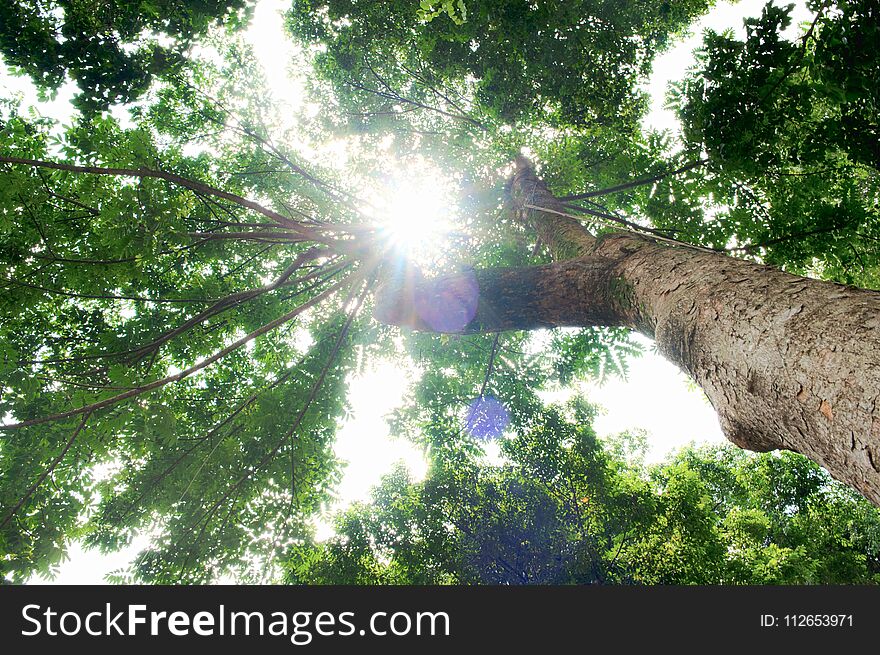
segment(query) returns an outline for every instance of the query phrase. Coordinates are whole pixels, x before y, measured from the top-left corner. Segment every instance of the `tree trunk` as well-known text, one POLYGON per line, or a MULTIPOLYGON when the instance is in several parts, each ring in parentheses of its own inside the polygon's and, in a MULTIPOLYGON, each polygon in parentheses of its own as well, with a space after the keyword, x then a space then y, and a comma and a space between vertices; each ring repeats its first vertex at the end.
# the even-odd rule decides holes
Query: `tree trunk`
POLYGON ((661 353, 693 377, 705 392, 718 413, 724 434, 735 444, 757 452, 781 448, 803 453, 880 506, 880 293, 791 275, 778 270, 683 244, 659 241, 629 232, 594 237, 571 217, 535 176, 527 162, 520 161, 510 189, 519 220, 532 226, 558 262, 521 269, 491 269, 425 281, 411 269, 405 284, 395 286, 393 302, 381 296, 376 315, 380 321, 430 331, 477 332, 564 326, 626 326, 655 340, 661 353), (426 317, 425 307, 441 308, 463 317, 450 329, 426 317), (479 291, 477 297, 469 298, 471 288, 479 291))

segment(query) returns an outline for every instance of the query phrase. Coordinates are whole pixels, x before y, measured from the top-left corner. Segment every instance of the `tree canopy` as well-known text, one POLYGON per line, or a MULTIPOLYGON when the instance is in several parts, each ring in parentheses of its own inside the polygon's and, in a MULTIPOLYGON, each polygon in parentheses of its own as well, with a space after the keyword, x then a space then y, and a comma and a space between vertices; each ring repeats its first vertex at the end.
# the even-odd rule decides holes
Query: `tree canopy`
MULTIPOLYGON (((467 454, 445 455, 424 482, 412 482, 404 469, 386 476, 369 504, 357 504, 337 518, 337 535, 324 544, 296 547, 286 565, 287 582, 309 584, 867 584, 880 582, 878 514, 865 500, 833 483, 820 467, 794 454, 750 456, 730 446, 683 450, 667 463, 646 468, 623 459, 596 440, 582 414, 573 425, 559 408, 552 408, 529 431, 502 443, 506 464, 490 466, 467 454)), ((635 435, 622 435, 624 444, 635 435)))
POLYGON ((791 10, 770 6, 748 23, 746 39, 709 33, 697 64, 669 95, 682 123, 682 135, 640 129, 646 105, 639 88, 653 61, 711 3, 345 2, 295 2, 287 16, 304 94, 294 113, 277 101, 252 52, 234 33, 208 30, 215 19, 240 27, 245 3, 108 3, 97 14, 82 3, 14 3, 0 18, 0 55, 45 88, 56 88, 67 74, 80 85, 79 114, 63 127, 4 100, 0 128, 0 572, 12 582, 56 570, 73 538, 111 551, 148 532, 152 543, 118 581, 205 582, 228 573, 245 580, 303 583, 876 583, 880 574, 880 513, 808 460, 792 453, 752 455, 731 448, 683 451, 661 466, 640 464, 638 434, 603 443, 592 430, 593 409, 584 401, 550 406, 539 393, 580 380, 622 373, 639 348, 619 326, 459 335, 468 317, 467 288, 441 289, 434 300, 456 310, 436 318, 443 336, 391 326, 388 287, 452 273, 467 281, 474 269, 530 267, 565 258, 548 234, 519 220, 511 209, 511 162, 526 151, 566 210, 599 237, 620 230, 867 289, 880 289, 877 123, 878 27, 871 2, 815 3, 815 20, 794 43, 779 37, 791 10), (331 499, 342 472, 331 445, 348 412, 345 380, 377 357, 420 369, 418 381, 390 422, 393 433, 424 448, 431 466, 424 482, 396 470, 376 491, 373 504, 355 506, 338 520, 336 538, 315 544, 313 518, 331 499), (402 238, 400 226, 417 224, 420 213, 435 224, 434 249, 424 256, 402 238), (444 193, 450 204, 433 214, 421 195, 400 204, 406 184, 418 179, 444 193), (101 110, 139 97, 126 120, 101 110), (182 56, 196 42, 214 47, 220 57, 182 56), (501 445, 496 462, 484 457, 494 439, 501 445))
POLYGON ((797 42, 789 42, 778 35, 790 22, 790 9, 768 6, 760 17, 747 21, 747 37, 743 42, 723 34, 707 34, 697 74, 683 81, 673 94, 682 123, 685 148, 707 152, 711 170, 717 175, 711 192, 732 207, 708 228, 710 233, 719 230, 715 242, 735 236, 744 251, 761 255, 763 261, 802 273, 816 272, 841 282, 876 288, 878 227, 876 216, 878 152, 878 92, 872 81, 880 74, 880 62, 870 52, 880 44, 876 9, 871 3, 839 2, 831 10, 828 3, 813 3, 816 18, 797 42), (722 229, 721 220, 734 224, 722 229))
POLYGON ((247 20, 248 0, 155 0, 86 2, 81 0, 4 0, 0 5, 0 50, 7 64, 28 75, 44 90, 57 90, 68 77, 77 83, 81 92, 74 101, 78 107, 89 112, 104 110, 115 104, 133 101, 146 91, 155 77, 172 74, 185 64, 186 50, 198 36, 204 35, 212 24, 221 22, 235 28, 247 20))
POLYGON ((635 87, 649 70, 652 57, 712 4, 706 0, 644 4, 606 2, 599 0, 536 3, 484 0, 457 3, 422 3, 421 11, 414 11, 410 2, 367 3, 331 0, 295 3, 289 17, 293 35, 322 43, 324 50, 315 60, 320 72, 367 107, 430 105, 468 122, 487 119, 505 122, 536 121, 588 127, 614 124, 633 128, 643 110, 643 97, 635 87), (468 114, 471 106, 477 116, 468 114))

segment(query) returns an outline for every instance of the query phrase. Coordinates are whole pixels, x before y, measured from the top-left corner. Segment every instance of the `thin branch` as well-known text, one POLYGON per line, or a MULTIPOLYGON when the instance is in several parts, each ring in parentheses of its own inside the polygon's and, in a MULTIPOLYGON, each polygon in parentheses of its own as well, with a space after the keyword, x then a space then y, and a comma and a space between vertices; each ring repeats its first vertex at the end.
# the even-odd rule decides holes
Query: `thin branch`
POLYGON ((488 129, 483 123, 463 113, 454 113, 407 98, 392 88, 388 82, 376 72, 369 62, 365 60, 364 62, 367 68, 374 77, 386 91, 371 88, 351 80, 346 81, 348 84, 359 89, 390 100, 395 101, 438 113, 451 119, 465 122, 478 128, 484 131, 488 129))
POLYGON ((0 525, 0 530, 7 525, 7 524, 43 482, 55 469, 70 449, 77 438, 85 426, 92 412, 88 411, 83 416, 78 426, 71 435, 62 450, 31 487, 27 491, 6 516, 0 525))
POLYGON ((226 272, 221 274, 219 278, 224 279, 233 274, 238 272, 246 267, 251 263, 257 259, 260 258, 279 244, 270 244, 261 248, 257 252, 246 258, 240 263, 226 272))
POLYGON ((276 227, 271 223, 252 223, 240 222, 226 221, 216 216, 214 222, 219 227, 231 228, 233 227, 246 229, 251 228, 259 230, 276 227))
POLYGON ((291 311, 244 336, 202 361, 174 375, 163 378, 144 385, 132 390, 91 404, 63 412, 39 418, 27 420, 12 424, 0 425, 0 431, 12 430, 62 419, 85 413, 89 413, 162 387, 170 383, 179 381, 205 368, 259 336, 268 332, 289 321, 307 309, 316 305, 344 286, 347 280, 342 280, 291 311))
MULTIPOLYGON (((321 284, 325 283, 334 277, 342 270, 352 264, 343 261, 332 265, 324 265, 313 271, 293 281, 287 280, 277 285, 276 289, 290 284, 294 282, 302 283, 320 277, 317 283, 304 288, 297 289, 294 293, 281 297, 282 301, 301 294, 312 289, 321 284)), ((132 349, 73 357, 63 357, 21 361, 20 364, 52 364, 78 362, 90 360, 124 357, 146 349, 149 344, 132 349)), ((218 304, 235 301, 239 295, 274 290, 264 287, 235 293, 218 300, 202 300, 198 302, 212 302, 218 304)), ((159 340, 166 341, 162 336, 179 328, 173 328, 157 336, 153 342, 154 345, 159 340)), ((103 369, 94 369, 79 375, 95 375, 103 369)), ((236 305, 244 301, 239 299, 236 305)), ((335 256, 331 262, 339 256, 335 256)))
POLYGON ((492 373, 499 342, 500 332, 496 332, 493 342, 489 358, 489 361, 482 385, 479 394, 479 398, 483 398, 486 387, 492 373))
POLYGON ((234 240, 271 241, 279 243, 283 242, 294 243, 315 240, 310 237, 285 231, 255 231, 251 232, 188 232, 186 236, 201 238, 209 241, 229 239, 234 240))
MULTIPOLYGON (((151 478, 147 487, 136 500, 128 505, 124 516, 128 516, 152 490, 156 488, 182 461, 219 433, 222 428, 228 424, 237 416, 256 402, 262 394, 276 387, 284 382, 297 370, 296 366, 292 366, 268 385, 258 390, 242 402, 227 416, 223 420, 216 424, 204 435, 198 438, 193 445, 184 451, 159 474, 151 478)), ((218 441, 217 445, 223 442, 229 435, 218 441)), ((185 494, 185 491, 178 501, 182 501, 185 494)), ((192 479, 187 488, 192 484, 192 479)))
POLYGON ((727 252, 741 252, 750 254, 760 248, 788 241, 794 239, 800 239, 804 237, 828 233, 846 228, 846 224, 843 223, 800 232, 776 238, 753 244, 728 249, 727 252))
MULTIPOLYGON (((330 355, 320 374, 313 385, 307 398, 289 430, 281 437, 272 449, 268 452, 253 466, 240 477, 221 497, 192 524, 190 531, 206 519, 209 521, 214 512, 234 493, 238 491, 242 485, 261 469, 266 466, 296 432, 320 389, 339 351, 353 321, 362 304, 372 287, 372 280, 365 287, 359 298, 355 307, 350 311, 342 328, 335 342, 330 355)), ((206 523, 200 534, 204 534, 206 523)))
POLYGON ((136 262, 139 259, 136 257, 131 257, 116 259, 76 259, 54 256, 47 256, 40 253, 30 253, 29 256, 39 259, 55 262, 69 264, 98 265, 110 265, 136 262))
POLYGON ((230 294, 174 329, 167 331, 151 342, 129 352, 137 359, 156 349, 164 343, 187 331, 210 318, 256 297, 277 289, 288 281, 293 274, 305 263, 321 256, 323 252, 313 247, 299 256, 286 268, 278 278, 266 286, 230 294))
POLYGON ((27 203, 19 194, 19 199, 24 207, 28 215, 35 226, 47 250, 52 257, 56 256, 51 244, 40 224, 33 212, 29 203, 27 203))
MULTIPOLYGON (((436 97, 446 101, 447 104, 455 109, 461 116, 466 116, 467 112, 447 95, 439 89, 430 81, 424 76, 414 71, 401 63, 401 67, 412 77, 423 86, 432 92, 436 97)), ((458 96, 464 100, 460 94, 458 96)))
POLYGON ((138 168, 119 168, 76 165, 47 161, 4 156, 0 156, 0 163, 15 164, 77 173, 161 179, 193 191, 224 199, 262 214, 278 224, 300 233, 315 241, 327 241, 319 235, 313 232, 306 226, 246 198, 169 172, 142 167, 138 168))
MULTIPOLYGON (((675 245, 712 253, 721 252, 716 250, 672 239, 665 236, 657 230, 639 225, 612 215, 583 208, 576 208, 577 211, 629 227, 631 231, 651 234, 651 238, 675 245)), ((562 216, 576 220, 581 220, 577 216, 552 209, 529 204, 521 205, 526 208, 562 216)))
POLYGON ((807 44, 812 37, 815 29, 820 19, 831 4, 831 0, 827 0, 818 10, 816 15, 810 26, 801 39, 801 44, 798 50, 798 55, 796 60, 788 65, 783 73, 773 86, 768 91, 763 94, 758 103, 760 105, 771 96, 779 87, 803 61, 806 54, 807 44))
POLYGON ((659 174, 652 177, 639 179, 612 187, 579 194, 560 197, 559 200, 564 201, 580 200, 610 194, 645 185, 657 182, 667 177, 673 176, 693 169, 706 164, 709 160, 705 158, 689 163, 677 169, 659 174))
POLYGON ((181 80, 184 85, 191 90, 201 95, 221 110, 234 121, 234 125, 223 124, 213 116, 202 111, 198 112, 203 118, 221 126, 225 129, 233 129, 249 138, 261 146, 263 150, 284 164, 287 168, 332 196, 340 197, 346 197, 350 200, 341 200, 345 204, 359 213, 360 211, 353 202, 363 202, 355 196, 347 191, 338 188, 310 173, 295 163, 275 146, 270 139, 261 136, 246 126, 242 120, 230 109, 218 100, 199 88, 184 80, 181 80))
POLYGON ((91 215, 96 216, 100 213, 98 209, 89 205, 85 204, 78 200, 58 193, 52 190, 42 173, 38 171, 38 175, 42 182, 44 189, 49 196, 74 205, 89 212, 91 215))
MULTIPOLYGON (((608 212, 607 208, 601 207, 607 211, 601 211, 598 209, 592 209, 570 203, 562 203, 566 208, 585 214, 621 225, 635 231, 642 231, 661 236, 666 237, 667 235, 661 231, 651 228, 645 227, 621 217, 621 216, 608 212)), ((598 207, 599 205, 590 201, 585 201, 598 207)))
POLYGON ((202 303, 211 302, 211 299, 158 299, 139 296, 134 296, 107 294, 83 294, 45 287, 39 285, 27 283, 16 279, 5 279, 9 286, 16 286, 38 290, 50 293, 74 298, 85 299, 116 300, 124 300, 147 303, 202 303))

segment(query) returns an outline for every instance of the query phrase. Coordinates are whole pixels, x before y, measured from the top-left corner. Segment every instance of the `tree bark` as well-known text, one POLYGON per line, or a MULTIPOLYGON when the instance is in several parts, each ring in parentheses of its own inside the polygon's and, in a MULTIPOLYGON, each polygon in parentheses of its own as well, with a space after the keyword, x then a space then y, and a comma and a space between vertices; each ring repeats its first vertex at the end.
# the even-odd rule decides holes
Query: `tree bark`
POLYGON ((660 353, 690 375, 705 392, 718 413, 724 434, 737 445, 755 451, 786 449, 799 452, 825 467, 836 478, 852 486, 880 506, 880 293, 787 274, 776 269, 683 245, 676 245, 627 232, 592 237, 575 219, 524 207, 530 205, 558 211, 560 205, 522 160, 510 186, 518 219, 532 226, 558 262, 542 266, 474 271, 427 281, 411 271, 406 285, 396 287, 393 303, 385 296, 379 304, 396 310, 377 310, 379 321, 430 331, 481 332, 564 326, 625 326, 656 340, 660 353), (439 303, 446 307, 469 303, 466 290, 474 286, 479 290, 475 311, 453 329, 438 329, 437 322, 423 319, 422 306, 439 303))

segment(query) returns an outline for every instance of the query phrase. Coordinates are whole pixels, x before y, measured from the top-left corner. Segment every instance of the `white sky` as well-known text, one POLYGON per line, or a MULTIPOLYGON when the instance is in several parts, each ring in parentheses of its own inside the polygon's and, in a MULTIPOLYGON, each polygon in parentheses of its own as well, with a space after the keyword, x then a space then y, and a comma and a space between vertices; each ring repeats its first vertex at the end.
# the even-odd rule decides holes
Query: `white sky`
MULTIPOLYGON (((715 413, 703 394, 687 384, 686 376, 673 365, 651 352, 652 344, 644 338, 646 354, 631 362, 627 382, 613 377, 602 386, 582 385, 580 390, 586 398, 607 410, 594 423, 600 437, 639 428, 649 433, 648 462, 662 461, 671 451, 690 442, 723 442, 715 413)), ((343 508, 352 501, 368 501, 370 490, 395 463, 403 459, 416 479, 424 476, 427 466, 421 453, 408 442, 389 438, 384 416, 399 404, 410 380, 399 367, 379 362, 350 383, 350 399, 354 417, 340 430, 335 448, 337 455, 348 462, 335 509, 343 508)), ((672 114, 663 108, 667 82, 679 78, 693 60, 691 51, 700 44, 703 29, 732 29, 742 35, 742 16, 759 16, 764 0, 744 0, 735 5, 722 2, 694 28, 693 35, 656 60, 654 73, 646 87, 653 99, 651 112, 644 125, 657 129, 677 129, 672 114)), ((279 100, 296 105, 302 84, 287 73, 291 46, 283 39, 280 12, 290 6, 290 0, 260 0, 249 37, 279 100)), ((102 584, 107 573, 125 566, 147 541, 139 539, 130 548, 107 556, 72 545, 69 560, 61 568, 60 573, 52 582, 33 578, 33 584, 102 584)), ((21 92, 29 103, 37 98, 32 86, 25 78, 11 78, 0 69, 0 93, 21 92)), ((69 114, 68 104, 73 88, 64 88, 55 102, 39 106, 41 114, 65 120, 69 114)), ((795 12, 795 24, 812 18, 800 0, 795 12)), ((320 536, 326 537, 332 533, 326 521, 318 526, 320 536)))

